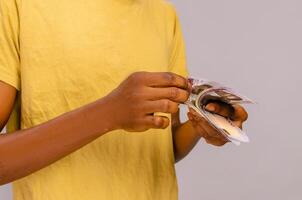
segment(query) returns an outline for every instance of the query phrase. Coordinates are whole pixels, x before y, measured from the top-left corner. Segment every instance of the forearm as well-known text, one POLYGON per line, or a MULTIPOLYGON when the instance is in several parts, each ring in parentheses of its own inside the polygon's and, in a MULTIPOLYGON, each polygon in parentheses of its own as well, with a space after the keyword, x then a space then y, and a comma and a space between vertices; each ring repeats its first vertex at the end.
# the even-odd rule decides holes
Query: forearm
POLYGON ((201 137, 200 135, 196 133, 196 131, 193 127, 191 123, 191 121, 184 122, 186 123, 181 124, 175 128, 174 127, 173 134, 173 140, 174 150, 175 162, 177 162, 184 158, 194 147, 201 137))
POLYGON ((110 107, 104 98, 75 110, 67 113, 47 122, 32 128, 18 131, 8 134, 0 135, 0 185, 16 180, 32 173, 50 164, 71 153, 109 131, 114 129, 114 125, 110 116, 110 107))

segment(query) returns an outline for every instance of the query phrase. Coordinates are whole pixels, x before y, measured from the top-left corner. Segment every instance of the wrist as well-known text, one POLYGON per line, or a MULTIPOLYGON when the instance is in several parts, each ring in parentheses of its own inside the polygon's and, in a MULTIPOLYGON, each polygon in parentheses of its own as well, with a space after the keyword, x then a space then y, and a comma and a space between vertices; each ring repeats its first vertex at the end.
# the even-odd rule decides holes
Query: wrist
POLYGON ((117 123, 115 122, 115 118, 113 114, 113 107, 111 102, 105 97, 89 104, 81 109, 81 115, 83 119, 83 124, 86 128, 87 132, 91 133, 91 134, 99 136, 111 131, 118 129, 117 123))
POLYGON ((97 101, 97 106, 98 114, 102 120, 107 131, 111 131, 115 130, 120 129, 119 124, 117 118, 117 114, 119 113, 116 113, 117 108, 113 105, 113 101, 107 96, 106 96, 101 99, 97 101))

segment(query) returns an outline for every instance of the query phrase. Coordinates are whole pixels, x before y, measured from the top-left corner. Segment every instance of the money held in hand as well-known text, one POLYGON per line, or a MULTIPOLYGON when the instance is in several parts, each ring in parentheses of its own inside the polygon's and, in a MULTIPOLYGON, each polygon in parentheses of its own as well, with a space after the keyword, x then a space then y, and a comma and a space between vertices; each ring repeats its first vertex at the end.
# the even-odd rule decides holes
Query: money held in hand
POLYGON ((231 120, 216 114, 206 111, 205 106, 211 101, 219 101, 231 105, 251 103, 255 103, 248 98, 244 96, 239 94, 232 89, 224 86, 219 83, 202 79, 189 78, 189 81, 192 85, 192 90, 189 98, 186 103, 190 107, 192 108, 199 114, 204 118, 216 129, 225 137, 231 142, 238 145, 242 142, 249 142, 249 139, 246 133, 241 129, 233 124, 231 120))

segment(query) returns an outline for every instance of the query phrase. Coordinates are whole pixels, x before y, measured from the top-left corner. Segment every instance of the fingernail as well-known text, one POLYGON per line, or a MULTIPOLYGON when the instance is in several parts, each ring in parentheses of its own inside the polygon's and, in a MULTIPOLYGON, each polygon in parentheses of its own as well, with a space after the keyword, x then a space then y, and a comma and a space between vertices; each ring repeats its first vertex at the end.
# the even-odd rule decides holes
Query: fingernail
POLYGON ((207 110, 211 112, 214 112, 215 110, 215 106, 211 104, 208 104, 206 107, 207 110))

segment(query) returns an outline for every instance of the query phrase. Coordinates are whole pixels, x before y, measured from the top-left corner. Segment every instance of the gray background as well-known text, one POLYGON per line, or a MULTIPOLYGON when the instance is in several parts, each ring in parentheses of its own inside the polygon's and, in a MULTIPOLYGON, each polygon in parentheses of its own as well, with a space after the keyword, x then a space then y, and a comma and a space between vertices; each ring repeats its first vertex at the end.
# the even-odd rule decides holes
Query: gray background
MULTIPOLYGON (((251 143, 242 145, 238 147, 230 144, 220 148, 210 146, 201 141, 187 158, 176 165, 179 184, 180 200, 218 200, 222 199, 231 200, 302 200, 302 171, 302 147, 300 143, 302 139, 300 118, 302 96, 298 87, 302 85, 301 71, 302 61, 302 0, 219 0, 174 0, 181 21, 186 42, 188 63, 191 75, 219 81, 233 87, 257 101, 258 105, 248 107, 250 118, 245 127, 251 139, 251 143)), ((0 191, 0 200, 11 200, 10 186, 1 186, 0 191)))

